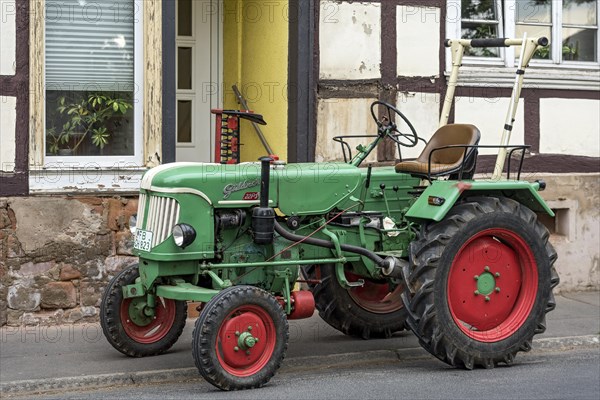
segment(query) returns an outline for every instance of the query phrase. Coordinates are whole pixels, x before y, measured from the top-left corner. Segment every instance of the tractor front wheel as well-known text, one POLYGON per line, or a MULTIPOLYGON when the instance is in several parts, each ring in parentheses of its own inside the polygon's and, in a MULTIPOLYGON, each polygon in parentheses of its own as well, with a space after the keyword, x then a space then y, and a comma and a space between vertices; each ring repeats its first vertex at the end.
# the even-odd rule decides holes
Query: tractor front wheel
POLYGON ((160 298, 156 298, 156 305, 153 310, 153 315, 145 313, 146 297, 124 299, 122 287, 134 283, 139 276, 138 266, 134 265, 122 271, 111 280, 103 296, 100 313, 100 321, 105 336, 111 345, 120 352, 129 356, 136 357, 152 356, 163 353, 173 346, 180 336, 185 326, 187 314, 186 302, 160 298))
POLYGON ((359 276, 348 271, 344 272, 348 281, 355 282, 361 279, 365 282, 363 286, 346 289, 342 287, 335 273, 335 265, 305 266, 303 270, 306 277, 312 280, 317 280, 321 282, 310 286, 315 298, 316 306, 322 319, 334 328, 348 335, 365 339, 376 338, 389 338, 393 333, 404 329, 406 314, 401 297, 403 285, 393 285, 387 280, 375 280, 359 276))
POLYGON ((272 378, 284 359, 287 348, 289 332, 286 314, 276 298, 262 289, 250 286, 235 286, 223 290, 204 306, 200 316, 195 325, 192 342, 193 356, 198 370, 207 381, 221 390, 237 390, 261 387, 272 378))
POLYGON ((416 335, 425 349, 441 360, 451 365, 471 369, 478 365, 489 369, 500 363, 511 364, 517 352, 530 350, 533 336, 546 330, 545 314, 556 307, 551 289, 558 284, 558 276, 553 266, 556 259, 556 252, 548 241, 549 233, 537 220, 535 213, 513 200, 505 198, 480 197, 468 199, 454 206, 443 221, 422 226, 419 240, 411 244, 412 265, 409 275, 404 277, 407 284, 403 297, 408 310, 407 324, 416 335))

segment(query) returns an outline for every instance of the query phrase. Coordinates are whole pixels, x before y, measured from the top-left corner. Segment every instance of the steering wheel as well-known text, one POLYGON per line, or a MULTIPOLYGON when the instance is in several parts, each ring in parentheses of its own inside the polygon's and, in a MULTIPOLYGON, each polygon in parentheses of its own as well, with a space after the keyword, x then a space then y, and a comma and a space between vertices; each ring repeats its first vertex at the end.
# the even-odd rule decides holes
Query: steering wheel
POLYGON ((414 127, 404 114, 403 114, 395 107, 388 103, 381 101, 376 101, 371 104, 371 114, 378 127, 378 133, 383 136, 387 136, 396 143, 405 147, 413 147, 417 145, 419 138, 417 133, 414 127), (404 133, 399 130, 397 125, 392 120, 392 112, 400 116, 410 129, 411 133, 404 133), (375 108, 379 105, 384 106, 387 110, 387 117, 384 115, 380 121, 375 112, 375 108))

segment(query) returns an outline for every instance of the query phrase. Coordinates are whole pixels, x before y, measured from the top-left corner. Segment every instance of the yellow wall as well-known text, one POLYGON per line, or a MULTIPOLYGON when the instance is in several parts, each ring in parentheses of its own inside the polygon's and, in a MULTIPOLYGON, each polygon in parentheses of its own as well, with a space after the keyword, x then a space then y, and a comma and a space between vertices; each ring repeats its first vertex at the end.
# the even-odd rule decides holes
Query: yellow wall
MULTIPOLYGON (((260 127, 274 152, 282 159, 287 159, 287 113, 288 109, 287 94, 288 62, 288 1, 259 1, 245 2, 241 0, 224 0, 223 56, 224 60, 224 108, 239 109, 230 86, 236 83, 246 98, 249 108, 255 112, 263 115, 269 125, 260 127)), ((241 126, 242 144, 242 161, 253 161, 266 153, 251 124, 245 121, 241 126)))

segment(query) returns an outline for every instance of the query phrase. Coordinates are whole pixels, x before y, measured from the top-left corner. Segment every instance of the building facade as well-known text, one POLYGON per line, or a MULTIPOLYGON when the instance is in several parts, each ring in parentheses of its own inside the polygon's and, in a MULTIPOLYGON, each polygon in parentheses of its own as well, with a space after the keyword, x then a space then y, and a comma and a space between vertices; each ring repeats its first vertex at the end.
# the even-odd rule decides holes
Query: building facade
MULTIPOLYGON (((552 234, 551 240, 559 253, 558 270, 562 280, 559 289, 568 290, 599 287, 600 199, 600 72, 599 2, 595 0, 530 1, 524 0, 434 0, 420 1, 400 0, 395 1, 351 2, 321 1, 318 11, 318 81, 316 145, 314 154, 317 161, 340 160, 341 149, 329 145, 335 135, 375 133, 376 129, 369 110, 369 104, 379 98, 393 104, 408 117, 421 137, 429 139, 437 128, 451 62, 450 53, 442 45, 447 38, 521 37, 526 32, 531 36, 547 36, 551 43, 548 49, 538 53, 528 68, 510 143, 530 145, 524 164, 524 180, 544 179, 549 187, 541 194, 556 213, 556 218, 540 217, 552 234)), ((492 145, 500 142, 519 54, 517 48, 473 50, 463 61, 450 122, 475 124, 483 135, 480 144, 492 145)), ((478 158, 478 174, 491 177, 497 149, 482 149, 478 158)), ((379 148, 378 161, 398 159, 399 155, 392 143, 379 148)), ((402 157, 417 157, 422 146, 402 149, 402 157)))
MULTIPOLYGON (((102 290, 114 273, 135 262, 127 220, 138 209, 136 192, 142 173, 155 165, 173 161, 214 162, 215 142, 213 108, 239 109, 232 87, 235 83, 254 111, 263 115, 269 124, 262 131, 279 158, 298 162, 340 160, 342 152, 331 141, 336 135, 376 133, 368 106, 378 98, 396 105, 411 120, 420 136, 427 140, 436 129, 450 65, 449 55, 442 45, 446 37, 515 37, 526 33, 550 36, 552 47, 537 56, 528 72, 511 143, 531 145, 525 164, 526 179, 545 179, 549 188, 543 193, 557 217, 544 219, 560 256, 558 264, 562 290, 599 288, 600 67, 598 0, 527 1, 507 0, 401 0, 358 2, 343 1, 137 0, 0 0, 0 283, 0 326, 96 320, 102 290)), ((482 144, 497 144, 502 129, 518 54, 510 48, 474 52, 466 56, 450 121, 476 124, 482 132, 482 144)), ((242 124, 242 161, 253 160, 266 153, 250 125, 242 124)), ((401 155, 390 144, 383 144, 371 162, 389 162, 418 154, 420 148, 404 150, 401 155)), ((478 172, 485 176, 494 160, 491 152, 480 155, 478 172)))

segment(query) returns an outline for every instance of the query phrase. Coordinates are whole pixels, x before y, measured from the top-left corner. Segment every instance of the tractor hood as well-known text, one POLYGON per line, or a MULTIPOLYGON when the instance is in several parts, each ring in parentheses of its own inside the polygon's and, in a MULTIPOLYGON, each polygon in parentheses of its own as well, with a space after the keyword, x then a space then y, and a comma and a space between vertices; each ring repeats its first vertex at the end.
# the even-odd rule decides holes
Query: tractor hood
MULTIPOLYGON (((230 165, 199 163, 172 163, 159 166, 148 171, 142 179, 141 189, 157 193, 180 194, 186 193, 197 195, 216 208, 236 208, 257 205, 260 191, 260 163, 246 163, 230 165)), ((305 163, 301 164, 290 164, 271 169, 270 189, 269 198, 271 207, 279 208, 284 215, 301 215, 325 213, 342 203, 355 192, 360 192, 361 169, 344 163, 305 163)))

